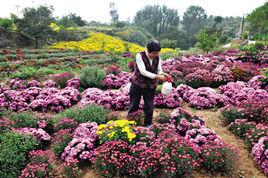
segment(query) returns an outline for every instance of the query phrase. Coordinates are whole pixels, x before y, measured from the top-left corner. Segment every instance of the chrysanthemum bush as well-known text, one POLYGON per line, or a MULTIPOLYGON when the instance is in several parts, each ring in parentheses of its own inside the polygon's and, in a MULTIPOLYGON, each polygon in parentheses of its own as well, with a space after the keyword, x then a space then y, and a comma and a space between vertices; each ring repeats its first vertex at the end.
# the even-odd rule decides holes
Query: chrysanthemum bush
POLYGON ((53 134, 51 147, 55 155, 60 158, 60 157, 64 150, 67 146, 70 141, 72 140, 73 136, 73 129, 69 128, 70 129, 63 129, 59 130, 53 134))
POLYGON ((237 119, 228 126, 231 131, 236 135, 242 138, 245 138, 247 132, 248 132, 253 128, 255 128, 256 124, 255 122, 248 122, 248 120, 246 119, 237 119))
POLYGON ((61 90, 57 89, 54 81, 45 81, 45 88, 33 87, 17 90, 13 90, 7 89, 1 92, 0 90, 0 106, 8 108, 14 111, 21 111, 29 109, 40 111, 49 111, 49 110, 57 112, 62 111, 62 110, 71 106, 77 102, 80 98, 80 94, 78 90, 72 87, 67 87, 61 90))
POLYGON ((164 135, 160 134, 157 139, 156 139, 152 145, 153 148, 160 151, 160 157, 159 159, 160 169, 165 175, 177 177, 185 177, 191 174, 193 170, 200 166, 199 165, 198 161, 200 150, 196 145, 183 137, 176 135, 171 136, 173 137, 166 138, 165 133, 164 135))
POLYGON ((230 69, 230 68, 223 64, 219 65, 217 65, 215 69, 211 72, 213 77, 213 80, 211 84, 212 87, 217 87, 228 83, 229 82, 233 81, 234 79, 234 78, 230 69))
POLYGON ((125 84, 129 82, 130 74, 130 73, 125 72, 121 72, 117 74, 115 74, 111 73, 105 76, 104 80, 103 81, 103 85, 107 88, 113 89, 117 89, 119 88, 125 84))
POLYGON ((170 114, 170 123, 176 127, 178 133, 182 136, 185 136, 186 132, 189 130, 196 128, 198 129, 202 127, 205 127, 205 121, 201 118, 198 116, 192 116, 190 113, 179 107, 179 108, 174 109, 170 114))
POLYGON ((245 137, 245 141, 247 145, 250 149, 258 142, 261 137, 268 135, 268 126, 263 124, 257 124, 256 126, 252 128, 248 131, 246 132, 245 137))
POLYGON ((206 170, 206 171, 211 173, 213 174, 230 175, 231 173, 234 169, 234 164, 236 157, 238 153, 235 149, 230 146, 223 144, 213 144, 209 143, 202 146, 201 149, 200 157, 201 161, 200 166, 206 170))
POLYGON ((78 126, 75 130, 73 135, 73 139, 69 142, 68 146, 65 148, 63 154, 62 152, 61 158, 67 163, 69 163, 75 161, 91 161, 93 157, 94 150, 95 144, 97 137, 98 137, 96 133, 97 131, 97 124, 93 122, 86 122, 88 123, 83 123, 78 126))
POLYGON ((64 72, 62 73, 53 75, 52 78, 53 81, 57 83, 58 86, 60 86, 60 88, 64 88, 66 86, 66 82, 74 77, 74 74, 73 74, 69 72, 64 72))
POLYGON ((55 166, 56 159, 55 155, 49 150, 31 150, 28 156, 30 161, 23 170, 22 170, 20 175, 19 178, 29 178, 36 177, 41 178, 51 176, 53 176, 53 171, 52 171, 54 164, 55 166))
POLYGON ((207 128, 206 128, 202 127, 204 128, 194 129, 189 130, 186 132, 185 139, 186 139, 192 142, 201 147, 202 146, 210 143, 214 145, 222 145, 223 143, 223 142, 219 136, 213 131, 207 128))
POLYGON ((199 69, 194 72, 187 75, 186 76, 185 78, 186 84, 194 88, 202 87, 206 86, 210 86, 211 82, 212 82, 213 78, 210 72, 211 71, 209 71, 205 69, 199 69))
POLYGON ((179 94, 174 90, 172 92, 166 95, 161 93, 157 93, 154 99, 154 106, 157 107, 162 108, 160 107, 164 108, 162 107, 169 108, 174 108, 179 107, 181 106, 183 101, 179 94))
POLYGON ((256 143, 252 149, 251 155, 252 154, 254 158, 254 159, 256 162, 260 167, 263 170, 264 174, 268 176, 268 137, 267 135, 265 136, 260 138, 258 142, 259 143, 256 143))
POLYGON ((224 95, 216 93, 217 92, 213 89, 208 87, 202 87, 193 91, 193 92, 189 98, 189 104, 190 106, 198 109, 202 109, 216 107, 216 106, 221 107, 226 105, 230 103, 230 99, 224 95))
POLYGON ((103 144, 95 149, 94 154, 93 162, 95 167, 100 173, 102 175, 106 177, 111 177, 118 176, 129 175, 130 170, 129 169, 133 160, 133 158, 129 153, 129 146, 127 142, 120 140, 115 140, 113 141, 108 141, 103 144))
POLYGON ((119 140, 123 140, 130 143, 134 143, 134 139, 136 138, 136 134, 133 131, 135 124, 136 124, 135 121, 123 120, 114 120, 116 121, 110 120, 112 121, 107 122, 107 124, 102 124, 98 126, 97 135, 98 133, 99 139, 101 144, 107 141, 119 140))
POLYGON ((127 120, 131 121, 135 121, 135 123, 139 126, 143 125, 143 122, 144 114, 142 110, 139 110, 128 114, 127 116, 127 120))

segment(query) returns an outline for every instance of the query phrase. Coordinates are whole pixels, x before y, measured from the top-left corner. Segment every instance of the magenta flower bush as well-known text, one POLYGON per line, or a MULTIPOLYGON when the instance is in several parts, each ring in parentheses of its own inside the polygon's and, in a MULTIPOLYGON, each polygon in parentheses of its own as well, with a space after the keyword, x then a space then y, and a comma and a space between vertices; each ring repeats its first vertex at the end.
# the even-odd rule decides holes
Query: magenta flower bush
POLYGON ((260 79, 264 79, 267 78, 263 75, 258 75, 253 77, 247 82, 247 83, 249 87, 256 89, 261 89, 262 87, 262 81, 261 83, 260 79))
POLYGON ((229 148, 229 146, 224 144, 221 145, 217 144, 206 144, 201 147, 201 152, 200 156, 201 162, 201 167, 205 169, 207 171, 214 175, 217 174, 228 176, 233 170, 233 166, 234 167, 233 163, 238 155, 237 156, 237 151, 232 148, 229 148))
POLYGON ((217 106, 220 107, 227 105, 230 103, 230 99, 224 95, 216 93, 217 92, 213 89, 208 87, 202 87, 197 89, 196 89, 190 97, 189 100, 189 105, 192 107, 199 109, 203 109, 215 107, 217 106))
POLYGON ((86 122, 88 123, 83 123, 81 124, 75 129, 72 141, 70 141, 68 145, 64 150, 64 151, 61 156, 61 159, 65 161, 67 163, 74 161, 79 161, 84 160, 90 161, 93 157, 94 149, 95 145, 94 145, 97 138, 97 133, 96 135, 97 129, 97 124, 93 122, 86 122))
POLYGON ((213 79, 211 72, 205 69, 199 69, 194 72, 187 75, 185 77, 186 84, 194 88, 202 87, 206 86, 210 86, 211 83, 213 79))
POLYGON ((28 163, 24 169, 22 171, 20 176, 18 177, 21 178, 26 178, 43 177, 48 177, 49 173, 49 168, 47 163, 28 163))
POLYGON ((129 147, 128 143, 120 140, 118 141, 108 141, 96 148, 94 152, 94 156, 92 162, 94 163, 95 167, 100 173, 102 175, 106 177, 110 177, 128 175, 131 169, 128 167, 132 167, 133 160, 134 162, 133 156, 130 155, 129 151, 129 147))
POLYGON ((148 146, 146 143, 142 142, 137 142, 136 144, 132 145, 130 145, 129 151, 131 155, 134 159, 134 161, 132 161, 132 164, 128 171, 130 175, 135 176, 139 176, 146 177, 155 175, 159 170, 160 169, 160 165, 159 161, 161 152, 153 147, 148 146))
POLYGON ((64 118, 60 119, 60 121, 54 125, 55 130, 58 131, 62 129, 75 129, 78 125, 78 123, 75 119, 71 118, 64 118))
POLYGON ((41 142, 44 141, 49 141, 51 140, 51 136, 46 132, 42 129, 38 128, 39 129, 34 128, 30 128, 24 127, 26 128, 13 128, 12 130, 21 134, 28 134, 34 136, 35 138, 41 142))
POLYGON ((201 118, 197 116, 193 116, 188 112, 181 108, 177 108, 173 110, 170 115, 170 123, 174 125, 177 130, 177 131, 181 136, 185 136, 187 131, 195 128, 198 129, 204 127, 205 127, 205 121, 201 118))
POLYGON ((1 133, 1 132, 11 129, 12 125, 16 123, 15 122, 9 119, 4 117, 0 117, 0 135, 1 133))
POLYGON ((154 103, 155 107, 166 108, 173 108, 180 107, 182 105, 183 101, 179 94, 179 93, 174 90, 174 91, 166 95, 161 93, 157 93, 154 99, 154 103))
POLYGON ((198 166, 199 168, 199 163, 198 156, 199 158, 200 149, 194 144, 188 140, 187 140, 183 137, 176 135, 174 135, 169 138, 167 138, 164 134, 164 138, 160 133, 160 136, 156 139, 152 145, 153 148, 160 151, 160 156, 159 161, 160 169, 165 175, 177 177, 185 177, 191 174, 193 170, 195 170, 198 166))
POLYGON ((52 80, 48 80, 44 82, 43 85, 45 88, 52 88, 57 87, 57 83, 52 80))
POLYGON ((219 64, 221 65, 217 65, 215 69, 211 71, 213 78, 212 85, 213 87, 217 87, 221 85, 227 84, 229 82, 233 81, 234 79, 232 72, 230 69, 230 68, 223 64, 219 64))
POLYGON ((268 176, 268 137, 267 135, 265 136, 260 138, 258 142, 259 143, 256 143, 252 149, 251 155, 252 154, 254 158, 254 160, 260 167, 263 171, 266 176, 268 176))
POLYGON ((155 133, 149 128, 141 126, 136 126, 138 127, 134 127, 133 131, 136 136, 135 141, 138 142, 142 142, 147 144, 148 145, 149 145, 154 141, 155 137, 155 133))
POLYGON ((77 77, 75 77, 71 79, 66 82, 66 87, 70 87, 78 89, 81 83, 80 79, 77 77))
POLYGON ((121 72, 117 74, 114 74, 113 73, 106 75, 106 76, 103 81, 103 85, 107 88, 112 89, 117 89, 119 88, 125 84, 129 82, 130 74, 131 73, 125 72, 121 72))
POLYGON ((223 142, 219 136, 213 131, 208 128, 202 127, 204 128, 196 129, 192 129, 187 131, 185 136, 185 140, 186 139, 190 141, 201 147, 202 146, 210 143, 214 145, 222 145, 223 143, 223 142))
POLYGON ((268 135, 268 126, 263 124, 257 124, 256 127, 254 127, 248 131, 246 132, 245 137, 245 141, 249 148, 251 148, 258 142, 260 138, 268 135))

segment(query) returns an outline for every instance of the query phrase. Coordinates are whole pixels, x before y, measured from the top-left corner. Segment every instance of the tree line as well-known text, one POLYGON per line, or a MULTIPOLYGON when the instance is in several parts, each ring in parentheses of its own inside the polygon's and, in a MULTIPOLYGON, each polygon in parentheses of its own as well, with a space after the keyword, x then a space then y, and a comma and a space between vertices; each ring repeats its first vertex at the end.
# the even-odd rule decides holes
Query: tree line
POLYGON ((139 44, 144 45, 144 41, 154 38, 159 39, 164 47, 187 49, 195 46, 202 45, 196 40, 210 38, 218 43, 225 44, 232 38, 239 37, 263 40, 268 40, 268 1, 262 6, 257 8, 245 17, 245 27, 242 34, 238 35, 238 31, 243 20, 242 17, 234 17, 208 16, 203 8, 199 6, 189 6, 181 17, 176 9, 168 8, 167 6, 153 5, 146 6, 137 12, 134 18, 133 22, 125 21, 119 21, 119 15, 116 8, 116 4, 112 3, 110 5, 111 23, 107 24, 93 21, 89 22, 83 19, 78 15, 72 13, 59 18, 53 17, 53 6, 40 6, 36 8, 24 8, 22 19, 11 13, 11 18, 0 18, 0 26, 8 31, 12 29, 21 33, 34 39, 37 47, 40 43, 44 44, 56 41, 65 40, 77 40, 85 38, 86 34, 77 27, 93 26, 114 27, 116 30, 110 33, 119 33, 119 29, 128 29, 128 35, 125 39, 139 44))

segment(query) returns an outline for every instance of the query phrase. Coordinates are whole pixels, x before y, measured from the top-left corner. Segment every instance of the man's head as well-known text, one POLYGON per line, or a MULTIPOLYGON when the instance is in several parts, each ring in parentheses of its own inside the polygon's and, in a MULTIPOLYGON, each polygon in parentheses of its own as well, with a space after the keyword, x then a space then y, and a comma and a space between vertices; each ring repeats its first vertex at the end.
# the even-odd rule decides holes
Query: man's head
POLYGON ((161 46, 159 42, 160 41, 154 40, 152 41, 151 41, 147 44, 147 48, 148 54, 150 58, 154 58, 158 56, 159 56, 159 52, 161 51, 161 46))

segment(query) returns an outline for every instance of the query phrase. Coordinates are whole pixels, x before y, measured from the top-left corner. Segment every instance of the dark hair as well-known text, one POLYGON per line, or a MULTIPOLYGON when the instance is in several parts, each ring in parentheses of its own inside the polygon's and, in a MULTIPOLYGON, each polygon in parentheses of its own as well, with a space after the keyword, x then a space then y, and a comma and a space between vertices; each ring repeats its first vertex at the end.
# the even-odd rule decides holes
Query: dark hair
POLYGON ((147 45, 147 49, 149 53, 154 52, 160 52, 161 51, 161 47, 160 42, 156 40, 154 40, 150 41, 147 45))

